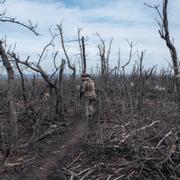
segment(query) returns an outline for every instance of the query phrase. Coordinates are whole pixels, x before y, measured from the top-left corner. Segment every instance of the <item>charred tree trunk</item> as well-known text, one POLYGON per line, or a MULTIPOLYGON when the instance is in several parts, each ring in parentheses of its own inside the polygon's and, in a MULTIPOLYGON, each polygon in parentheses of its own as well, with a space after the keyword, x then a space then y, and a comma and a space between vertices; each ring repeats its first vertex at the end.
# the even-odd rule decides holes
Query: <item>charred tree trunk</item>
POLYGON ((83 62, 83 73, 86 73, 86 59, 85 48, 84 37, 83 35, 81 39, 82 43, 82 48, 83 62))
POLYGON ((168 5, 168 0, 163 0, 163 10, 162 14, 159 10, 159 6, 155 6, 149 5, 145 3, 145 5, 156 10, 159 16, 160 20, 158 21, 159 29, 159 33, 161 38, 165 41, 168 48, 170 52, 171 57, 173 65, 175 79, 176 91, 176 100, 180 107, 180 73, 179 62, 178 60, 176 48, 173 43, 170 37, 169 27, 168 18, 168 9, 167 11, 168 5))
POLYGON ((9 126, 8 131, 9 143, 11 146, 11 147, 15 145, 17 140, 17 117, 15 104, 14 95, 14 90, 13 92, 15 80, 14 79, 14 72, 7 55, 4 48, 3 47, 3 43, 4 42, 0 41, 0 55, 2 59, 3 64, 5 67, 7 72, 8 80, 8 100, 9 118, 9 126))
POLYGON ((61 65, 59 73, 58 82, 58 86, 56 90, 57 99, 56 100, 56 114, 60 115, 58 116, 60 117, 64 117, 64 113, 63 98, 63 83, 62 85, 63 81, 63 75, 65 63, 65 61, 66 60, 62 59, 61 65))
POLYGON ((163 29, 159 31, 161 38, 165 40, 166 44, 169 49, 173 64, 175 77, 175 81, 177 92, 177 101, 179 104, 180 106, 180 73, 178 60, 177 53, 176 49, 171 40, 169 31, 168 18, 167 8, 168 4, 168 0, 164 0, 163 5, 163 20, 162 18, 163 25, 163 29))
POLYGON ((139 70, 139 82, 138 87, 139 85, 138 90, 139 88, 138 93, 138 111, 140 112, 142 110, 143 104, 143 96, 144 92, 143 94, 144 89, 143 85, 144 86, 143 71, 143 67, 142 63, 143 61, 144 53, 142 50, 141 55, 139 58, 140 59, 139 70))
POLYGON ((79 33, 81 33, 81 29, 79 27, 78 32, 78 41, 80 53, 80 60, 81 58, 80 65, 80 73, 83 73, 83 56, 82 47, 82 43, 80 42, 82 42, 81 38, 81 34, 79 33))
POLYGON ((27 109, 27 102, 26 91, 25 87, 24 78, 22 71, 17 61, 15 61, 16 63, 17 68, 21 78, 22 94, 24 103, 24 104, 27 109))
POLYGON ((109 68, 109 60, 111 49, 113 39, 113 37, 110 41, 108 49, 106 49, 106 47, 105 40, 102 39, 99 33, 96 33, 100 41, 100 44, 98 46, 98 52, 99 50, 98 55, 100 56, 101 66, 101 75, 104 80, 105 83, 107 83, 108 79, 109 71, 110 73, 109 68))
POLYGON ((61 41, 62 48, 64 52, 68 65, 69 69, 71 69, 73 72, 72 76, 73 78, 73 84, 75 82, 76 70, 75 66, 70 64, 72 63, 71 62, 65 47, 64 43, 63 30, 62 25, 57 25, 58 29, 60 33, 61 41))

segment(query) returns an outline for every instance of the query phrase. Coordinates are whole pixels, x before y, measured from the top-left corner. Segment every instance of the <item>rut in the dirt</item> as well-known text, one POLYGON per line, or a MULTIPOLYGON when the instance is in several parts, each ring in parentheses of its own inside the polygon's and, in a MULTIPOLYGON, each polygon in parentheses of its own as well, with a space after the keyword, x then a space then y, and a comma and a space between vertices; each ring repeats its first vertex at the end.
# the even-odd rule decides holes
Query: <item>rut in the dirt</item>
POLYGON ((71 147, 76 145, 77 146, 81 144, 85 141, 89 131, 88 125, 86 120, 80 120, 80 122, 77 122, 74 127, 72 132, 66 133, 68 134, 64 141, 64 144, 60 143, 56 148, 58 147, 58 149, 54 149, 47 157, 40 162, 40 167, 35 167, 32 171, 27 177, 26 180, 62 180, 67 178, 64 175, 61 170, 66 163, 70 160, 71 151, 72 151, 71 147))

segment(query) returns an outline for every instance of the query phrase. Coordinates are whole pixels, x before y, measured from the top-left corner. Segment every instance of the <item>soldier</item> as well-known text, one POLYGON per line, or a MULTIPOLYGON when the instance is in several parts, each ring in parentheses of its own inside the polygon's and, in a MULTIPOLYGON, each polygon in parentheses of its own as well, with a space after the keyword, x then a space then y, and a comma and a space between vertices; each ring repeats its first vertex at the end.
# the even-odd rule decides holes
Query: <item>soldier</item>
POLYGON ((82 100, 82 104, 85 111, 85 115, 87 118, 91 118, 93 116, 94 110, 94 104, 96 99, 96 95, 95 90, 94 81, 90 78, 89 74, 83 73, 81 76, 81 82, 80 93, 80 97, 82 100))

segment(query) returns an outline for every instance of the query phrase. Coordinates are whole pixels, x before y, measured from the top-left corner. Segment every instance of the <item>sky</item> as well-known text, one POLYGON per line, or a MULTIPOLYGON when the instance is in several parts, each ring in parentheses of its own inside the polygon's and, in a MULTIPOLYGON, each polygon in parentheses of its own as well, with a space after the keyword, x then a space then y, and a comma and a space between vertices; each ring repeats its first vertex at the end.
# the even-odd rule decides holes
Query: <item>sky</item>
MULTIPOLYGON (((16 51, 23 60, 29 55, 31 61, 36 61, 41 53, 45 45, 51 40, 51 36, 49 32, 49 27, 53 33, 57 32, 56 25, 63 22, 63 27, 66 49, 73 63, 77 63, 79 51, 77 41, 70 41, 77 39, 77 34, 78 28, 82 29, 81 34, 85 36, 87 40, 86 45, 87 63, 89 71, 93 66, 94 70, 100 61, 99 59, 97 47, 99 43, 99 40, 96 34, 98 32, 108 45, 113 36, 113 40, 110 61, 111 69, 117 65, 119 49, 121 53, 121 64, 124 65, 128 61, 129 47, 127 40, 134 43, 135 45, 133 49, 134 55, 129 67, 130 70, 137 59, 137 52, 145 51, 144 64, 147 68, 156 65, 160 68, 168 66, 167 60, 170 62, 170 55, 164 41, 159 37, 157 24, 154 17, 158 17, 155 11, 145 6, 144 2, 154 5, 155 4, 162 4, 162 0, 6 0, 5 4, 0 4, 0 10, 2 13, 5 9, 8 16, 15 17, 22 22, 26 22, 30 19, 33 23, 38 25, 37 30, 41 35, 40 36, 36 36, 26 29, 17 25, 6 23, 0 23, 1 29, 0 34, 1 38, 6 37, 8 47, 13 48, 16 43, 16 51)), ((178 51, 180 50, 180 20, 180 0, 169 0, 169 5, 168 9, 169 13, 169 23, 171 36, 178 51)), ((52 48, 49 48, 49 56, 42 63, 43 68, 48 72, 54 71, 52 59, 50 57, 52 48)), ((60 43, 60 38, 57 36, 55 50, 60 51, 57 60, 57 65, 60 65, 61 61, 64 56, 60 43)))

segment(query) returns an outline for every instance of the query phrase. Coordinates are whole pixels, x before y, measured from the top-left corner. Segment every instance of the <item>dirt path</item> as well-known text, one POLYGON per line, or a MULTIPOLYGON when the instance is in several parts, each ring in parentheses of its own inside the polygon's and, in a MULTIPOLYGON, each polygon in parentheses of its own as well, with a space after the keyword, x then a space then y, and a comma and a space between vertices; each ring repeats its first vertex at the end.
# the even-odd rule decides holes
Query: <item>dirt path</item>
POLYGON ((61 180, 66 179, 61 171, 62 167, 71 159, 72 149, 71 147, 75 145, 79 145, 83 143, 87 132, 86 131, 85 125, 86 125, 85 121, 80 120, 80 121, 75 124, 72 131, 68 133, 63 142, 62 144, 61 141, 58 145, 58 141, 55 147, 51 147, 51 151, 52 150, 48 156, 44 159, 39 162, 40 167, 35 167, 33 168, 31 173, 28 175, 27 176, 26 180, 61 180))

